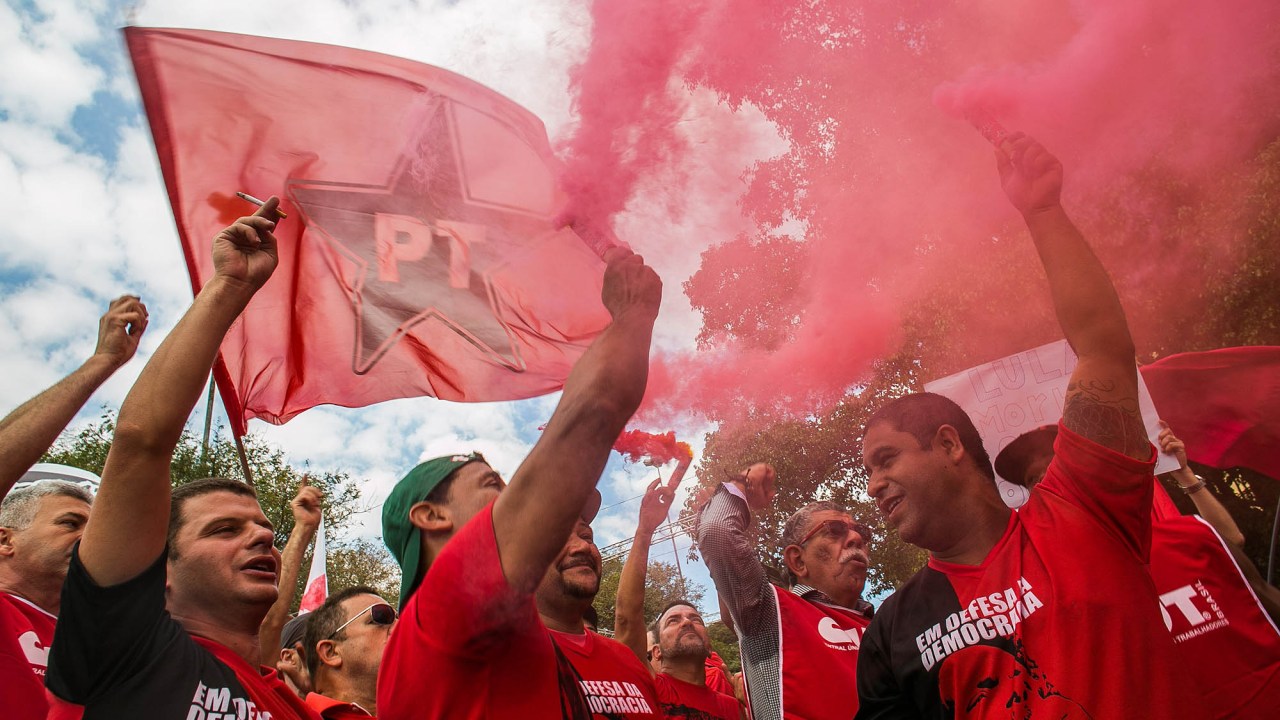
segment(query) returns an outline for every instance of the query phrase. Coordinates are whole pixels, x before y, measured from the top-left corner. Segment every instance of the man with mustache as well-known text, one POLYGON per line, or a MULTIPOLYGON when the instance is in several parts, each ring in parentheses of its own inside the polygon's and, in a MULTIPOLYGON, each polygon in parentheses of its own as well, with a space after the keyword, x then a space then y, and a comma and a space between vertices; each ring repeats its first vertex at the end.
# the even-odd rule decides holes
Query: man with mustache
MULTIPOLYGON (((615 441, 641 401, 646 386, 652 329, 661 301, 661 281, 639 256, 617 247, 608 252, 601 300, 613 319, 572 368, 558 405, 537 442, 508 485, 478 453, 443 456, 418 465, 398 483, 383 506, 383 537, 402 570, 400 619, 387 645, 378 680, 377 708, 383 720, 439 718, 590 718, 592 712, 567 660, 560 654, 540 618, 533 595, 546 573, 564 563, 566 542, 581 542, 581 519, 615 441)), ((568 568, 569 575, 599 574, 579 567, 568 568)))
POLYGON ((583 627, 583 617, 592 604, 599 589, 602 562, 589 523, 599 505, 598 498, 578 522, 572 535, 546 573, 535 593, 537 609, 543 623, 550 631, 558 653, 567 659, 572 669, 572 679, 581 689, 591 713, 588 717, 616 720, 660 717, 657 696, 649 670, 629 648, 616 640, 604 637, 583 627))
POLYGON ((857 695, 834 690, 854 686, 862 634, 875 611, 861 596, 865 584, 870 533, 841 506, 825 501, 812 503, 795 512, 785 523, 782 538, 789 591, 770 584, 748 531, 753 513, 767 510, 773 502, 776 473, 770 464, 758 463, 717 488, 702 510, 698 528, 698 544, 722 601, 727 605, 739 637, 749 709, 754 720, 849 718, 858 710, 857 695))
POLYGON ((644 628, 644 597, 650 545, 656 529, 666 520, 676 490, 670 485, 663 485, 660 478, 651 483, 642 500, 636 534, 621 574, 615 608, 615 638, 630 649, 653 673, 655 689, 662 713, 667 717, 695 720, 736 720, 742 715, 736 698, 713 690, 708 685, 709 676, 707 663, 710 653, 710 643, 703 619, 698 609, 686 601, 677 600, 662 609, 651 628, 644 628), (653 638, 653 647, 648 646, 649 637, 653 638))
POLYGON ((1060 326, 1079 358, 1066 392, 1054 459, 1027 504, 1015 514, 1003 502, 995 485, 992 465, 973 420, 953 401, 929 392, 891 400, 868 420, 862 439, 869 494, 902 539, 930 552, 927 564, 883 604, 865 635, 858 671, 859 718, 953 718, 963 711, 975 719, 1063 717, 1114 718, 1204 718, 1194 677, 1175 655, 1172 639, 1160 619, 1158 597, 1145 568, 1152 542, 1151 515, 1154 455, 1140 416, 1135 349, 1118 295, 1103 266, 1060 205, 1063 165, 1037 142, 1016 132, 995 153, 1004 193, 1024 218, 1045 270, 1060 326), (1022 672, 1008 662, 1011 647, 1021 665, 1036 672, 1022 672))

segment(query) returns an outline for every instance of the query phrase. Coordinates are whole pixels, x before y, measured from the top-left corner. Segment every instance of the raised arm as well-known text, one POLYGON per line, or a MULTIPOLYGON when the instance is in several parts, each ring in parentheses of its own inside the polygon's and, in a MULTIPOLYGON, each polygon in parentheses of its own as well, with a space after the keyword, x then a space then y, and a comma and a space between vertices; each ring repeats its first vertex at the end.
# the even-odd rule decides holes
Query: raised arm
POLYGON ((663 484, 659 477, 648 488, 642 500, 636 534, 621 573, 615 604, 615 639, 627 646, 636 654, 644 666, 651 669, 647 653, 646 630, 644 614, 645 586, 647 574, 649 552, 654 532, 667 518, 674 495, 674 489, 663 484))
POLYGON ((740 636, 756 634, 772 620, 776 612, 776 600, 756 548, 747 531, 752 519, 751 513, 768 507, 773 499, 770 491, 761 491, 766 476, 774 472, 771 466, 758 463, 731 482, 749 499, 745 500, 722 487, 718 487, 704 506, 699 517, 697 528, 698 547, 716 587, 722 609, 727 606, 731 623, 740 636))
POLYGON ((1179 460, 1180 468, 1171 473, 1178 485, 1188 492, 1198 512, 1218 533, 1227 542, 1241 548, 1245 541, 1243 534, 1230 514, 1213 493, 1206 489, 1203 481, 1198 478, 1189 467, 1184 443, 1175 436, 1167 423, 1160 421, 1161 430, 1158 439, 1162 452, 1172 454, 1179 460))
POLYGON ((1063 175, 1062 164, 1036 141, 1017 132, 995 153, 1005 194, 1024 217, 1047 275, 1057 316, 1063 332, 1080 360, 1069 382, 1064 407, 1063 424, 1077 434, 1136 459, 1148 460, 1151 452, 1139 411, 1134 346, 1121 305, 1111 279, 1077 228, 1073 225, 1060 204, 1063 175))
POLYGON ((497 543, 506 579, 516 591, 532 592, 572 531, 582 508, 602 472, 614 442, 641 401, 647 381, 650 343, 661 298, 661 281, 641 257, 616 247, 608 253, 602 299, 613 320, 580 358, 567 379, 560 402, 534 448, 512 477, 511 483, 494 504, 493 519, 497 543))
POLYGON ((189 414, 199 398, 224 335, 277 265, 274 216, 279 199, 272 198, 251 217, 244 217, 218 234, 213 243, 214 277, 206 283, 180 321, 150 359, 122 405, 93 511, 81 541, 79 554, 84 568, 95 582, 103 586, 116 585, 136 577, 159 557, 166 544, 171 489, 170 462, 189 414))
POLYGON ((30 469, 51 446, 96 389, 134 355, 148 322, 146 306, 135 296, 126 295, 115 299, 100 320, 97 344, 94 354, 71 374, 14 410, 0 422, 0 500, 4 497, 25 472, 30 469))
POLYGON ((294 526, 282 553, 278 596, 275 604, 271 607, 260 625, 259 638, 262 666, 274 667, 279 658, 279 646, 282 629, 289 619, 289 613, 296 595, 297 583, 304 555, 315 536, 321 521, 321 505, 323 496, 319 489, 309 484, 308 478, 304 476, 297 494, 290 504, 294 520, 294 526))

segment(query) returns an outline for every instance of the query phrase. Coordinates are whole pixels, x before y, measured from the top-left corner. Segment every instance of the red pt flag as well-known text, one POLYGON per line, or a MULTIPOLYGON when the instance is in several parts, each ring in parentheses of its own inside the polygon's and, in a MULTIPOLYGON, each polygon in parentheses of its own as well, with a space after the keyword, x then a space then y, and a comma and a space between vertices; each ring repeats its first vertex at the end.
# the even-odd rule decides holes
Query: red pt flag
POLYGON ((1246 467, 1280 480, 1280 346, 1255 346, 1171 355, 1140 369, 1161 417, 1169 423, 1173 431, 1185 444, 1188 457, 1197 462, 1219 468, 1246 467))
POLYGON ((560 389, 572 365, 609 320, 599 298, 604 263, 569 229, 556 230, 552 221, 566 207, 544 127, 538 117, 482 85, 439 68, 367 51, 309 43, 194 30, 126 28, 126 36, 195 291, 212 277, 209 243, 218 230, 254 208, 234 195, 239 190, 260 198, 279 194, 288 219, 279 222, 280 266, 224 340, 214 373, 237 435, 250 417, 279 424, 320 403, 359 407, 394 398, 427 395, 454 401, 496 401, 536 396, 560 389))

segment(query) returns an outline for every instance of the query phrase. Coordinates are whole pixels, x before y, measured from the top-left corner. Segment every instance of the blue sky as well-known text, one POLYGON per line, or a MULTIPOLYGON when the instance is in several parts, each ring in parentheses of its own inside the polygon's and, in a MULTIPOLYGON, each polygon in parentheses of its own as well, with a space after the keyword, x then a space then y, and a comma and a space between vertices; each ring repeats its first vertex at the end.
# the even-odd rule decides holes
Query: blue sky
MULTIPOLYGON (((202 28, 362 47, 438 65, 481 81, 531 109, 545 121, 553 141, 573 130, 569 70, 589 46, 591 24, 586 1, 467 0, 430 2, 311 0, 126 3, 84 0, 7 1, 0 5, 0 191, 8 219, 0 229, 0 331, 11 340, 0 364, 0 415, 8 412, 76 367, 92 352, 97 319, 112 298, 127 291, 143 296, 153 319, 137 358, 102 387, 78 417, 77 424, 96 417, 102 404, 117 408, 143 364, 191 301, 190 287, 152 145, 118 28, 132 12, 135 25, 202 28)), ((461 405, 424 398, 394 401, 363 410, 319 407, 278 428, 253 420, 249 428, 283 449, 298 465, 345 471, 364 480, 364 499, 371 509, 359 517, 355 535, 378 536, 378 508, 395 481, 419 460, 461 450, 479 449, 509 478, 555 407, 556 395, 522 402, 461 405)), ((690 165, 733 169, 733 176, 693 178, 681 218, 667 217, 659 183, 641 189, 616 227, 663 275, 666 290, 655 342, 664 348, 691 348, 699 323, 679 288, 712 238, 726 237, 725 218, 736 215, 734 194, 724 192, 752 162, 782 150, 776 133, 747 110, 733 116, 712 97, 694 94, 684 126, 704 152, 718 152, 710 128, 728 121, 754 130, 759 140, 740 157, 690 165), (679 243, 648 247, 642 228, 656 221, 685 230, 679 243)), ((600 483, 605 507, 594 527, 601 547, 633 535, 641 491, 653 476, 651 468, 626 464, 615 454, 600 483)), ((673 429, 699 452, 707 427, 693 418, 673 429)), ((709 589, 707 611, 715 611, 714 590, 702 567, 686 570, 709 589)), ((672 560, 670 544, 653 549, 654 559, 672 560)), ((192 416, 193 427, 203 423, 203 402, 192 416)))

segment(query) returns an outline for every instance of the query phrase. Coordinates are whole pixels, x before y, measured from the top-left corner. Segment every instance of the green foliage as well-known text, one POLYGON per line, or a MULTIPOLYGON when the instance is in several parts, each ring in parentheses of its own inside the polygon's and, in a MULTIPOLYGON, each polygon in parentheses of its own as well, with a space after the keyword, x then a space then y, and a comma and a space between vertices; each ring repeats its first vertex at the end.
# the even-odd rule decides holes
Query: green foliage
POLYGON ((723 621, 716 621, 706 626, 712 648, 724 661, 727 667, 733 672, 741 671, 740 651, 737 638, 723 621))
MULTIPOLYGON (((644 611, 646 625, 654 620, 662 609, 669 603, 676 600, 684 600, 693 604, 705 612, 713 612, 700 606, 705 594, 705 588, 698 583, 681 577, 675 564, 655 561, 649 563, 646 576, 644 611)), ((611 631, 614 627, 615 605, 619 581, 625 558, 620 557, 604 562, 600 586, 594 603, 599 617, 599 629, 611 631)))

